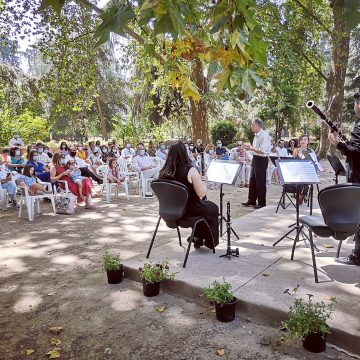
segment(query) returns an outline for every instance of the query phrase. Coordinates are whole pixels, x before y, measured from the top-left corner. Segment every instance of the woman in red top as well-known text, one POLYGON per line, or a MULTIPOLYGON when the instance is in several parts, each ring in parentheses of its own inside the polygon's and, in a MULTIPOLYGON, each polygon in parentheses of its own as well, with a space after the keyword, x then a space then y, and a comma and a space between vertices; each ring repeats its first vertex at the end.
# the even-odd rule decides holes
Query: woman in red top
MULTIPOLYGON (((51 177, 51 181, 55 182, 61 179, 67 182, 69 190, 75 195, 76 195, 78 199, 78 203, 83 201, 79 196, 78 187, 71 179, 68 175, 68 171, 65 164, 64 155, 59 153, 55 153, 53 157, 50 171, 51 177)), ((91 204, 91 193, 92 183, 90 178, 84 178, 82 182, 82 194, 86 197, 85 202, 85 208, 88 209, 95 209, 91 204)))

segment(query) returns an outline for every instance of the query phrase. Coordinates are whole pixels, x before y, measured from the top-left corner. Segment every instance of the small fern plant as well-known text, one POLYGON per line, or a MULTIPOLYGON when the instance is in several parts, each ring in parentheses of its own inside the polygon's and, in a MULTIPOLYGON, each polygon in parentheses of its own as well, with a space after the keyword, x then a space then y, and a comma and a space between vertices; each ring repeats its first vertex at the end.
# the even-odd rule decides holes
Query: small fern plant
POLYGON ((207 297, 209 301, 213 302, 219 305, 222 305, 226 303, 232 302, 234 298, 234 295, 231 289, 231 284, 225 281, 224 277, 222 283, 221 283, 217 281, 214 281, 210 286, 203 289, 203 294, 207 297))
POLYGON ((299 338, 303 339, 311 333, 321 333, 323 334, 330 333, 330 329, 326 323, 327 320, 331 318, 332 311, 336 302, 336 298, 330 296, 328 304, 323 301, 314 303, 312 294, 306 294, 308 298, 305 300, 297 296, 299 285, 291 291, 287 288, 284 292, 291 296, 294 296, 294 304, 289 307, 288 318, 286 321, 282 322, 282 328, 287 330, 287 334, 285 335, 285 339, 299 338))
POLYGON ((120 269, 121 265, 121 260, 119 255, 111 255, 108 250, 108 248, 106 245, 105 250, 105 251, 103 255, 103 271, 107 272, 110 271, 117 271, 120 269))

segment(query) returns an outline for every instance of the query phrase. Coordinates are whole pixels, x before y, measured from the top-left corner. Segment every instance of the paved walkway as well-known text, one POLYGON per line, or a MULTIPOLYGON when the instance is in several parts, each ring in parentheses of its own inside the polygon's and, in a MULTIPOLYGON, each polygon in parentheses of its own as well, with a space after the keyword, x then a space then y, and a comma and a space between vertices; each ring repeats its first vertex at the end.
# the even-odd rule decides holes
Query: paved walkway
MULTIPOLYGON (((303 245, 297 248, 294 261, 290 261, 292 241, 285 238, 275 249, 271 244, 288 231, 288 226, 296 220, 293 206, 274 214, 281 187, 272 185, 268 197, 268 206, 256 211, 243 208, 240 203, 246 200, 247 189, 225 188, 225 202, 231 198, 233 218, 233 227, 240 237, 238 241, 232 236, 232 245, 239 247, 240 257, 230 259, 218 257, 226 251, 225 237, 216 250, 216 255, 206 248, 197 250, 192 248, 186 269, 181 268, 186 250, 178 245, 176 231, 161 225, 150 259, 154 261, 165 258, 169 258, 171 269, 177 272, 175 287, 168 291, 205 302, 204 298, 199 296, 203 287, 223 278, 230 282, 239 300, 239 311, 264 323, 273 324, 285 318, 292 299, 283 292, 300 284, 300 293, 305 296, 310 292, 318 302, 333 295, 338 301, 333 318, 329 321, 332 331, 329 341, 337 346, 360 355, 360 267, 352 267, 336 264, 334 260, 337 242, 333 240, 317 238, 316 242, 320 250, 316 255, 319 273, 319 285, 314 282, 309 248, 303 245), (334 248, 324 247, 332 244, 334 248)), ((95 201, 96 211, 78 210, 75 216, 51 216, 49 207, 45 204, 44 215, 35 218, 34 223, 29 223, 25 217, 19 220, 14 210, 0 212, 0 264, 1 292, 13 292, 14 312, 27 312, 21 306, 23 299, 28 299, 34 308, 43 302, 50 287, 55 274, 71 274, 76 282, 76 270, 80 276, 100 276, 101 256, 105 243, 113 250, 120 251, 126 270, 126 277, 138 280, 137 269, 146 261, 145 256, 157 219, 158 204, 156 199, 144 199, 134 196, 128 201, 123 196, 109 205, 99 199, 95 201), (36 294, 32 289, 33 281, 37 282, 36 294), (15 278, 17 285, 11 285, 15 278)), ((347 254, 354 246, 349 239, 342 247, 342 254, 347 254)), ((209 198, 218 202, 218 190, 210 191, 209 198)), ((332 180, 330 172, 320 187, 330 185, 332 180)), ((181 230, 184 243, 189 234, 188 230, 181 230)), ((308 214, 308 209, 303 205, 301 211, 308 214)))

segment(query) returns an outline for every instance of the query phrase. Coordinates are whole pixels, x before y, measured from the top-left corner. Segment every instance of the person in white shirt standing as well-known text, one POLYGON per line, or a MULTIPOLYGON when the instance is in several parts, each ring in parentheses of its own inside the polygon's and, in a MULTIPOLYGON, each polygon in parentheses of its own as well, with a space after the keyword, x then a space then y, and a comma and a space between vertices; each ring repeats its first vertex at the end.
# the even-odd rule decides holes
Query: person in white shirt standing
POLYGON ((251 129, 255 134, 252 145, 245 145, 246 149, 253 152, 253 157, 251 167, 251 171, 249 188, 248 201, 245 203, 241 203, 245 206, 252 206, 256 209, 266 206, 266 173, 268 165, 268 155, 271 150, 271 140, 269 135, 263 128, 263 120, 256 118, 251 122, 251 129))
POLYGON ((9 142, 9 147, 14 147, 19 146, 23 147, 24 145, 23 140, 19 137, 18 133, 14 132, 12 140, 11 138, 9 142))
POLYGON ((278 157, 288 157, 288 151, 285 147, 285 143, 284 140, 280 139, 278 142, 278 146, 276 148, 276 153, 278 157))

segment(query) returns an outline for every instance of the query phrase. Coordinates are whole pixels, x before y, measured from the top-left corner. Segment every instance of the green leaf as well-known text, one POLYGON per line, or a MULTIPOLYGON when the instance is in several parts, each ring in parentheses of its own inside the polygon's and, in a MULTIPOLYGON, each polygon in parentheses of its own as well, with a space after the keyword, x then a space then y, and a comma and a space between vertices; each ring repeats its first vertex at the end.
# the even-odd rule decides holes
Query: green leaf
POLYGON ((256 85, 255 81, 249 76, 249 72, 247 71, 246 70, 243 74, 242 79, 242 86, 243 90, 249 94, 251 96, 253 96, 256 85))
POLYGON ((156 22, 155 21, 154 29, 154 33, 156 34, 165 33, 169 33, 177 37, 177 33, 175 30, 173 23, 169 14, 165 14, 167 15, 162 16, 160 20, 156 22))

